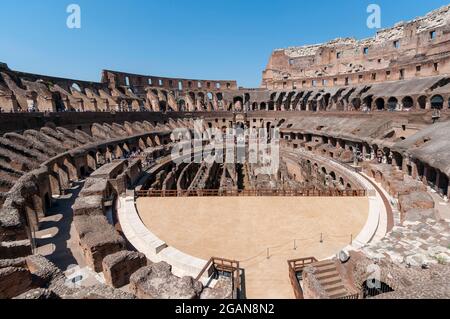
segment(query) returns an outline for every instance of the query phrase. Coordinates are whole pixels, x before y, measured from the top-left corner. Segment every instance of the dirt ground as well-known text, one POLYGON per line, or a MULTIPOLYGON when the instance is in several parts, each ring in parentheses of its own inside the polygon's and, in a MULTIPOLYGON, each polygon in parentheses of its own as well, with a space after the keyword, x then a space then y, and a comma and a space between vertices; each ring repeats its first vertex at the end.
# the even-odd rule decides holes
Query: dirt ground
POLYGON ((245 269, 245 282, 247 298, 294 298, 293 292, 289 281, 287 260, 313 256, 320 260, 334 255, 350 243, 351 237, 355 238, 363 228, 368 217, 369 202, 367 198, 265 197, 195 197, 191 198, 138 198, 137 207, 144 224, 156 235, 170 246, 193 256, 207 260, 213 256, 241 261, 241 267, 245 269))

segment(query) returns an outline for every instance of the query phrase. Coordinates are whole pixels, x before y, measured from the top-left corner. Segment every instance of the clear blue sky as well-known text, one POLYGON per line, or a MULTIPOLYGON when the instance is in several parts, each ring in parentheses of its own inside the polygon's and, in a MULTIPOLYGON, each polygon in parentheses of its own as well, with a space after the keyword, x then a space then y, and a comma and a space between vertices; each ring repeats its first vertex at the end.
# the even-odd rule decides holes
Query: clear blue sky
POLYGON ((252 87, 259 86, 262 72, 273 49, 322 42, 339 37, 353 36, 357 38, 372 36, 376 31, 366 28, 366 9, 369 3, 379 4, 382 9, 382 27, 389 27, 399 21, 412 19, 448 3, 444 0, 326 0, 318 1, 290 0, 127 0, 0 0, 0 61, 8 63, 11 68, 24 71, 87 80, 99 81, 102 68, 128 72, 175 77, 218 79, 236 79, 241 86, 252 87), (79 31, 66 28, 66 7, 72 3, 80 4, 82 11, 82 27, 79 31))

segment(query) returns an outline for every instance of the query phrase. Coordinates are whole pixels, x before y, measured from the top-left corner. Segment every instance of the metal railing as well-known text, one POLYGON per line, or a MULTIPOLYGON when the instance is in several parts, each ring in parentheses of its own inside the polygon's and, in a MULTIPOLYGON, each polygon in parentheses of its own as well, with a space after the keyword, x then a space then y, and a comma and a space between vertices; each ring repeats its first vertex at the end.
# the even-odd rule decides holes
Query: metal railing
POLYGON ((239 265, 239 261, 230 260, 222 258, 212 257, 207 263, 196 278, 196 281, 200 281, 203 276, 207 273, 207 278, 213 277, 217 277, 221 273, 226 273, 230 274, 232 282, 232 299, 240 299, 242 292, 241 270, 239 265))
POLYGON ((304 189, 283 190, 271 189, 243 190, 209 190, 205 189, 191 190, 144 190, 136 191, 136 197, 262 197, 266 196, 281 197, 363 197, 367 196, 367 190, 338 190, 334 189, 330 190, 322 190, 306 188, 304 189))
POLYGON ((355 300, 360 299, 360 294, 358 293, 356 294, 348 295, 340 298, 336 298, 336 299, 343 300, 355 300))

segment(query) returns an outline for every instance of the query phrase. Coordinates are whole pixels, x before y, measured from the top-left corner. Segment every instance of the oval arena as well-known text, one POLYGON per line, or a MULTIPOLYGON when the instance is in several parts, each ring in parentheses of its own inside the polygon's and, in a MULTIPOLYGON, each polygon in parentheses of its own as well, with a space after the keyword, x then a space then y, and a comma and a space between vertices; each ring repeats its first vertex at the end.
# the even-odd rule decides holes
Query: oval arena
POLYGON ((275 50, 271 56, 259 88, 242 88, 233 80, 199 80, 132 74, 104 69, 100 82, 89 82, 15 71, 0 62, 0 298, 35 299, 231 299, 280 298, 295 299, 444 298, 450 297, 450 209, 448 204, 450 167, 450 69, 448 21, 450 10, 448 5, 425 16, 378 32, 372 39, 339 39, 318 45, 275 50), (206 150, 229 155, 228 161, 210 161, 200 155, 206 150), (379 287, 367 286, 374 264, 380 271, 379 287), (211 141, 228 132, 220 143, 194 142, 199 130, 211 141))

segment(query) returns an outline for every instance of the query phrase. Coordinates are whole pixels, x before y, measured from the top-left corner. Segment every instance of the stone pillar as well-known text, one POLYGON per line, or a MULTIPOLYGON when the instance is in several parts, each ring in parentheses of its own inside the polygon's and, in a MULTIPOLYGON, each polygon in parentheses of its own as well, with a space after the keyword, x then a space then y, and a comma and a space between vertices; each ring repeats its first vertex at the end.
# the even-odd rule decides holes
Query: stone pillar
POLYGON ((418 177, 418 173, 417 164, 413 161, 412 160, 410 164, 412 168, 412 177, 413 179, 417 179, 418 177))
POLYGON ((87 165, 91 171, 95 171, 97 169, 97 165, 96 160, 92 155, 88 153, 86 156, 86 159, 87 165))
POLYGON ((436 171, 435 185, 434 189, 439 192, 439 187, 441 175, 441 172, 440 171, 436 169, 435 171, 436 171))
POLYGON ((376 152, 374 148, 371 148, 371 160, 374 160, 376 157, 376 152))
POLYGON ((59 177, 60 190, 65 190, 69 189, 70 185, 69 176, 65 169, 64 168, 57 166, 58 171, 57 173, 59 177))
POLYGON ((79 179, 77 167, 67 158, 64 160, 64 166, 67 168, 68 172, 69 178, 71 181, 75 181, 79 179))
POLYGON ((424 171, 422 178, 422 182, 426 185, 428 185, 427 177, 428 175, 428 166, 426 165, 424 165, 424 168, 423 173, 424 171))
POLYGON ((407 168, 409 164, 408 165, 407 160, 405 157, 402 162, 402 165, 401 170, 406 174, 408 174, 408 168, 407 168))
POLYGON ((54 176, 54 172, 50 172, 48 176, 49 180, 50 188, 53 196, 54 195, 60 195, 61 193, 61 192, 58 176, 54 176))

